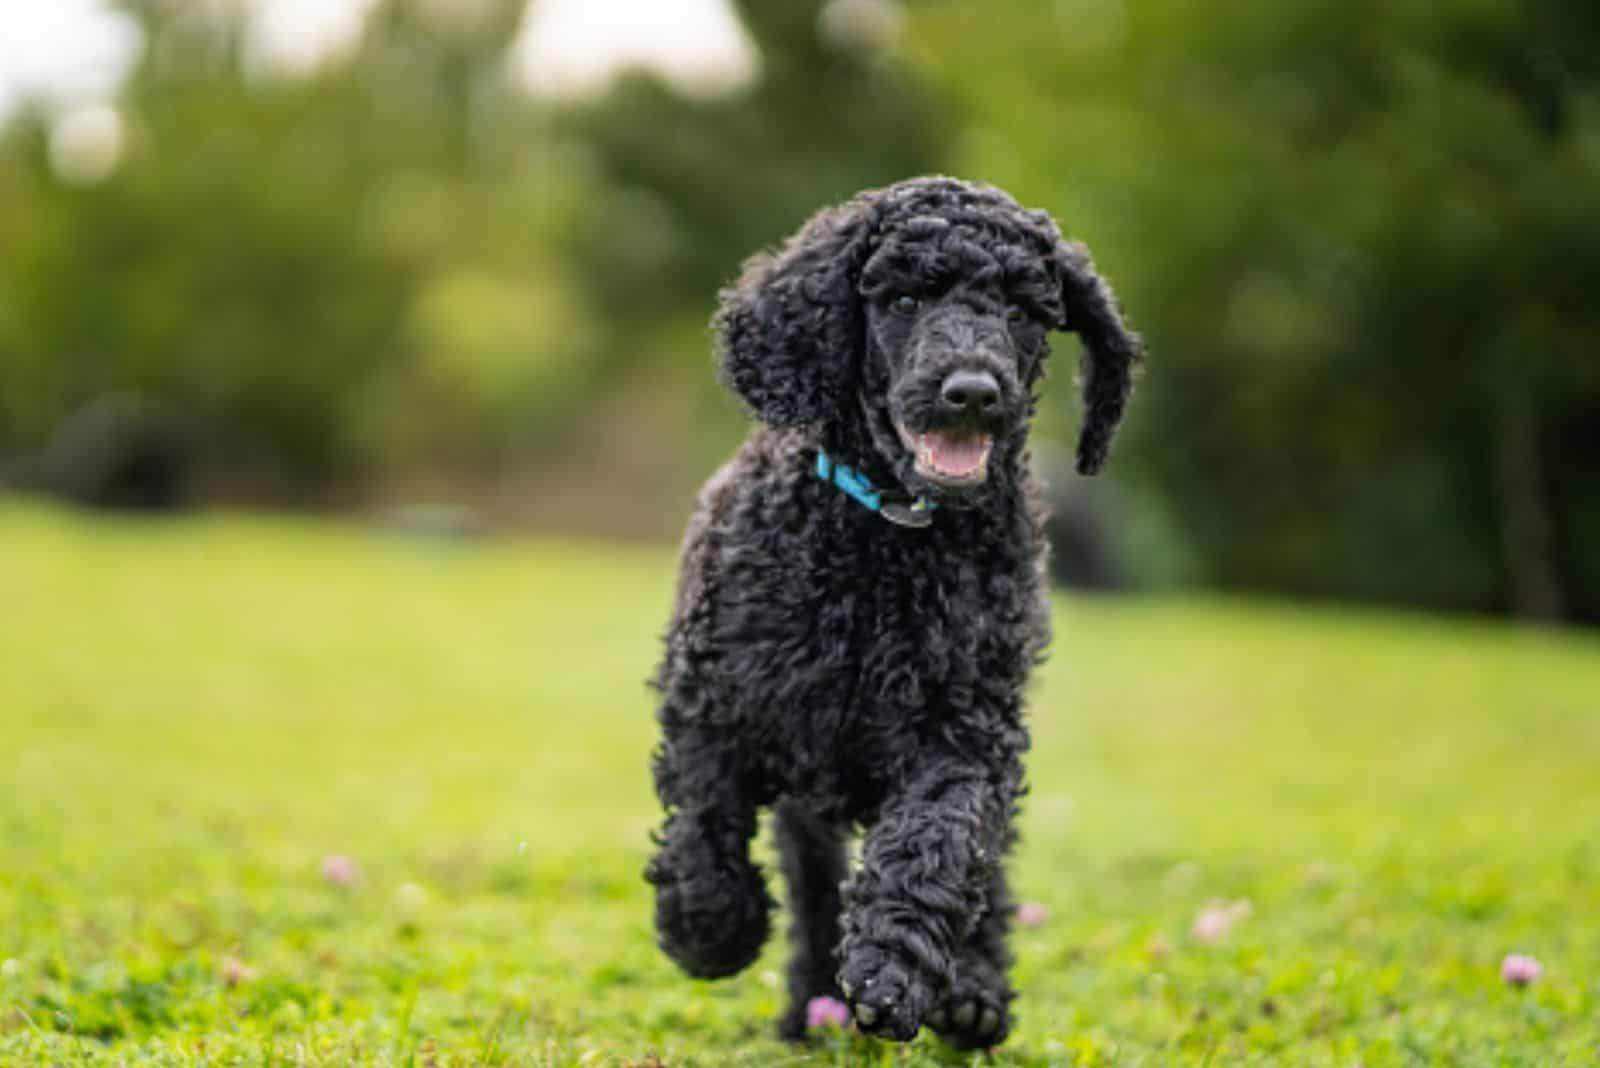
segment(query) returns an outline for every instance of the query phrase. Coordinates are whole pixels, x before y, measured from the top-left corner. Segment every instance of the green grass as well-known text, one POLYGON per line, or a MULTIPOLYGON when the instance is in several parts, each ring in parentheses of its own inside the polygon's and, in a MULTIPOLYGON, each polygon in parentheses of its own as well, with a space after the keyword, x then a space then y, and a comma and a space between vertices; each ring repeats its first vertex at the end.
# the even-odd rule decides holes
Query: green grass
MULTIPOLYGON (((933 1065, 959 1060, 927 1037, 903 1049, 836 1034, 803 1053, 768 1039, 781 996, 779 947, 737 980, 708 985, 681 978, 653 947, 642 867, 655 811, 645 771, 654 725, 645 687, 671 591, 670 551, 548 542, 430 545, 351 525, 240 517, 109 523, 0 503, 0 1065, 624 1065, 933 1065), (355 856, 364 876, 352 892, 327 885, 318 866, 332 852, 355 856)), ((1049 920, 1017 934, 1020 1027, 995 1065, 1593 1065, 1600 1054, 1600 644, 1594 636, 1214 598, 1061 599, 1053 657, 1034 691, 1030 798, 1015 872, 1021 896, 1048 906, 1049 920), (1193 917, 1210 899, 1248 900, 1251 914, 1216 944, 1191 936, 1193 917), (1505 986, 1497 971, 1506 952, 1537 955, 1546 974, 1527 990, 1505 986)))

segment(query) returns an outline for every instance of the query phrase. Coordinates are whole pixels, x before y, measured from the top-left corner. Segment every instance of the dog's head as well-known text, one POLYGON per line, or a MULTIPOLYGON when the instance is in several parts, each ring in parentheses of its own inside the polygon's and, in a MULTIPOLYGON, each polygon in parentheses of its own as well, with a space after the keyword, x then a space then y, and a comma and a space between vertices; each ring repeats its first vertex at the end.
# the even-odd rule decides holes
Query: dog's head
POLYGON ((776 427, 863 419, 873 442, 908 489, 959 497, 985 484, 992 454, 1019 446, 1034 408, 1034 391, 1044 372, 1050 330, 1076 331, 1084 344, 1083 391, 1085 415, 1078 446, 1078 471, 1090 475, 1101 467, 1126 403, 1141 342, 1122 322, 1113 296, 1080 243, 1066 241, 1047 213, 1028 211, 996 188, 946 178, 919 178, 865 193, 815 216, 775 254, 750 259, 739 282, 723 292, 717 318, 722 378, 759 419, 776 427))

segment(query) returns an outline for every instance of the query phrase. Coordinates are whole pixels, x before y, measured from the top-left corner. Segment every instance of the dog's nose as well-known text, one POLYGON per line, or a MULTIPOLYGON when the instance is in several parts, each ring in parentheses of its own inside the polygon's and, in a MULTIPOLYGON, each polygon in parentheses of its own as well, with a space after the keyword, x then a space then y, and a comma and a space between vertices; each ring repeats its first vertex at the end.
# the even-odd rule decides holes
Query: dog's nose
POLYGON ((1000 387, 995 377, 987 372, 962 370, 951 373, 943 382, 941 388, 941 398, 947 407, 963 414, 990 414, 1000 403, 1000 387))

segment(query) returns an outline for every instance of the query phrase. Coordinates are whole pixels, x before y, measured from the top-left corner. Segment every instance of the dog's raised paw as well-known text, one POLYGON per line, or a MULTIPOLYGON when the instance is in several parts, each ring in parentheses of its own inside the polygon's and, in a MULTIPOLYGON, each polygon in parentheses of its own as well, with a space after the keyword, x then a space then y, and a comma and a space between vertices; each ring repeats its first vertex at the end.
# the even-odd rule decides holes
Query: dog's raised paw
POLYGON ((646 875, 656 887, 656 925, 660 946, 687 974, 699 978, 722 978, 740 972, 757 958, 768 936, 771 901, 758 870, 750 866, 733 878, 713 875, 706 868, 692 869, 692 875, 682 878, 665 865, 657 864, 646 875))

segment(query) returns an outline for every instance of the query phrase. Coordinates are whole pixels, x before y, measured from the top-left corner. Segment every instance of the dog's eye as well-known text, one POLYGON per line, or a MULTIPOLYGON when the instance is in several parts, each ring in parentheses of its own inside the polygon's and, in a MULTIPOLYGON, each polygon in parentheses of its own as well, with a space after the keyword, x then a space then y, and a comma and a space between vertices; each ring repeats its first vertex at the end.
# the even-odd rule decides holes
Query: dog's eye
POLYGON ((921 303, 919 299, 909 294, 901 294, 893 299, 890 306, 895 313, 902 315, 913 315, 919 310, 921 303))
POLYGON ((1028 317, 1026 310, 1018 304, 1012 304, 1007 307, 1006 316, 1009 322, 1013 324, 1022 324, 1028 317))

